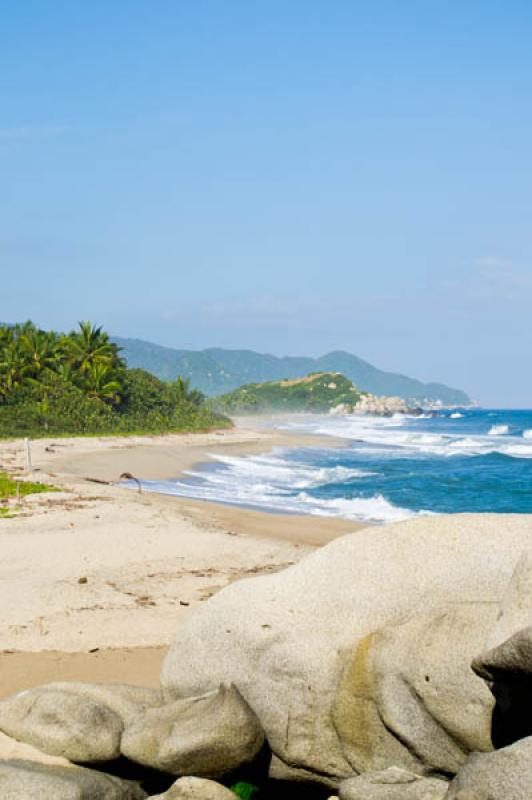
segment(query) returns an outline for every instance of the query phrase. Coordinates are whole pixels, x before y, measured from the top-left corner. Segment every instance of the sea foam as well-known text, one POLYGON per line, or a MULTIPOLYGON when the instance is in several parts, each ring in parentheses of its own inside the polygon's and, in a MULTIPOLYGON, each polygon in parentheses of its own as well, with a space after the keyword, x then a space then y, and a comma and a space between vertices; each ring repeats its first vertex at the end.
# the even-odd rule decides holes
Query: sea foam
POLYGON ((489 435, 493 436, 498 435, 503 435, 508 434, 509 430, 509 426, 504 424, 498 424, 491 427, 489 431, 489 435))
POLYGON ((393 417, 302 415, 286 421, 283 427, 289 430, 323 435, 320 446, 309 448, 277 448, 268 453, 244 457, 212 452, 209 464, 190 471, 180 479, 158 482, 143 481, 144 488, 169 494, 278 512, 331 516, 370 522, 389 522, 404 519, 418 513, 471 511, 532 512, 532 475, 525 462, 532 459, 532 412, 480 411, 465 414, 459 425, 450 419, 448 411, 426 417, 399 415, 393 417), (342 447, 331 446, 327 439, 332 436, 345 442, 342 447))

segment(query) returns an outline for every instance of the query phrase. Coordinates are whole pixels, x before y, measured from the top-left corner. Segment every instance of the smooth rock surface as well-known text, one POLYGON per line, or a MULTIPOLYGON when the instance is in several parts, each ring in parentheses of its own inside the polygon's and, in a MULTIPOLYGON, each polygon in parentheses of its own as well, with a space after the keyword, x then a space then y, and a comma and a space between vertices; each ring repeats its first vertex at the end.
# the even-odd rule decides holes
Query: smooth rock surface
POLYGON ((490 650, 500 645, 517 632, 532 625, 532 553, 527 552, 522 555, 517 563, 502 599, 496 622, 486 640, 484 649, 490 650))
POLYGON ((0 761, 0 797, 4 800, 142 800, 148 796, 137 784, 91 770, 77 767, 52 766, 19 760, 0 761))
POLYGON ((51 755, 61 756, 71 761, 86 763, 104 762, 117 758, 120 753, 120 742, 123 726, 121 718, 111 710, 87 698, 82 698, 68 692, 40 687, 20 693, 0 703, 0 730, 12 737, 29 744, 51 755))
POLYGON ((376 772, 369 772, 341 783, 339 789, 339 800, 443 800, 448 790, 448 782, 433 778, 426 778, 396 767, 390 767, 385 770, 376 772))
POLYGON ((0 732, 0 761, 16 759, 63 766, 70 766, 71 762, 64 758, 59 756, 52 756, 37 749, 28 744, 18 741, 0 732))
POLYGON ((219 778, 254 760, 264 745, 264 734, 257 717, 234 686, 222 685, 214 691, 200 696, 188 697, 158 708, 149 710, 125 729, 122 739, 121 748, 123 755, 136 762, 175 775, 193 775, 199 777, 219 778))
POLYGON ((369 635, 358 644, 348 668, 344 671, 333 708, 333 720, 346 755, 359 771, 379 770, 394 762, 415 772, 437 772, 455 774, 472 750, 491 751, 491 714, 494 704, 493 696, 487 687, 470 669, 471 658, 481 648, 498 610, 494 604, 458 604, 444 612, 417 615, 402 625, 386 628, 369 635))
POLYGON ((472 668, 476 674, 488 681, 502 680, 506 682, 525 679, 532 674, 532 627, 527 627, 514 634, 500 645, 474 658, 472 662, 472 668))
POLYGON ((473 753, 451 784, 445 800, 530 800, 532 796, 532 738, 528 737, 502 749, 485 754, 473 753))
POLYGON ((70 681, 49 683, 48 687, 67 692, 82 697, 86 697, 105 706, 116 713, 127 724, 140 714, 150 708, 156 707, 164 703, 163 692, 159 689, 121 684, 97 684, 70 681))
POLYGON ((236 795, 230 790, 221 784, 208 779, 187 776, 178 779, 164 794, 153 796, 153 800, 155 800, 155 796, 159 800, 236 800, 236 795))
MULTIPOLYGON (((274 754, 272 761, 277 777, 309 776, 332 785, 366 768, 367 754, 359 764, 357 755, 334 726, 333 711, 342 675, 352 666, 353 654, 362 640, 379 629, 400 625, 422 611, 427 614, 447 613, 452 604, 480 603, 484 607, 500 604, 522 551, 532 551, 532 517, 528 515, 485 515, 423 517, 401 523, 372 527, 338 539, 281 573, 236 582, 213 597, 181 628, 162 668, 162 683, 168 698, 197 694, 214 689, 224 681, 232 681, 258 715, 274 754)), ((389 744, 373 740, 369 759, 383 767, 395 764, 411 769, 410 758, 391 758, 389 744)), ((456 697, 456 704, 476 706, 478 689, 471 695, 456 697)), ((476 717, 483 731, 489 722, 482 709, 476 717)), ((463 681, 455 680, 460 692, 463 681)))
POLYGON ((162 703, 162 696, 159 690, 119 685, 107 685, 63 682, 49 684, 22 692, 0 702, 0 730, 9 736, 33 746, 46 753, 82 763, 94 763, 112 760, 120 755, 120 742, 124 725, 155 705, 162 703))

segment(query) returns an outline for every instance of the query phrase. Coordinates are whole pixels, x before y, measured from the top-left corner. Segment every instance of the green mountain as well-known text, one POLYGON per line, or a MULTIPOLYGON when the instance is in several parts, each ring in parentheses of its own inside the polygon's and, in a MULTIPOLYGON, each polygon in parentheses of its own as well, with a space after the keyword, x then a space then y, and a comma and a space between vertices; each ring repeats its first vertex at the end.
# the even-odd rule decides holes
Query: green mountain
POLYGON ((114 337, 114 341, 121 346, 129 366, 148 370, 163 380, 175 380, 178 374, 190 379, 190 383, 208 396, 220 395, 246 384, 297 378, 313 372, 340 372, 356 384, 359 390, 379 395, 399 396, 415 404, 421 404, 425 401, 440 401, 447 405, 468 405, 471 401, 466 392, 438 383, 424 383, 401 374, 382 371, 362 359, 343 351, 335 351, 318 358, 304 357, 278 357, 249 350, 233 350, 214 348, 198 351, 173 349, 140 340, 114 337))
POLYGON ((343 403, 353 406, 359 399, 361 394, 353 383, 340 373, 334 372, 317 372, 301 378, 248 384, 213 399, 212 403, 216 410, 230 414, 286 411, 297 412, 303 411, 319 413, 328 411, 333 407, 343 403))

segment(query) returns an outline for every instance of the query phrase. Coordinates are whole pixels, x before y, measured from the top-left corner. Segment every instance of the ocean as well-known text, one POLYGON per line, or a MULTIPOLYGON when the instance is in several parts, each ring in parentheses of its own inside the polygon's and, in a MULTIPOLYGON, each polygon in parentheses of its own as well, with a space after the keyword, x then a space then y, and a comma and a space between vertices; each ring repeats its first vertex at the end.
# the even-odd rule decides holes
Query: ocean
POLYGON ((532 410, 495 410, 469 409, 426 413, 418 417, 399 415, 388 418, 345 416, 302 415, 280 426, 289 432, 322 434, 323 445, 313 447, 276 448, 268 454, 241 457, 214 454, 213 461, 187 473, 184 478, 168 481, 142 481, 145 490, 284 513, 303 513, 379 523, 402 520, 416 515, 467 512, 532 513, 532 410), (340 448, 327 443, 327 436, 342 440, 340 448))

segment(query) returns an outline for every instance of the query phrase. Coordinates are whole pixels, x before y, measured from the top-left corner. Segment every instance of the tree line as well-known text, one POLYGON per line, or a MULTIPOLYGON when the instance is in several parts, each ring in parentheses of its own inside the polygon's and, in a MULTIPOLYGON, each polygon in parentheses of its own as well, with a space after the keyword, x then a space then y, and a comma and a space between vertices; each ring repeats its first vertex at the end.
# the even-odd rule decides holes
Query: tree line
POLYGON ((128 368, 119 348, 102 328, 88 322, 80 322, 77 329, 65 334, 40 329, 31 322, 10 326, 0 326, 0 436, 43 435, 47 433, 149 432, 171 430, 191 430, 227 425, 228 421, 210 410, 202 393, 190 387, 189 381, 182 377, 165 384, 146 371, 128 368))

